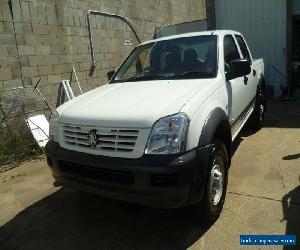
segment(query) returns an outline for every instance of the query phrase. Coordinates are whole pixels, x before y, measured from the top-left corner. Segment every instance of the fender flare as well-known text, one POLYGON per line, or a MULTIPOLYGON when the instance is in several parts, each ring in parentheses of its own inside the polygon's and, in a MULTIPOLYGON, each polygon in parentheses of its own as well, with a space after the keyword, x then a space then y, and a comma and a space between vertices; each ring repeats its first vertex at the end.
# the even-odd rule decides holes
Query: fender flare
POLYGON ((266 87, 265 78, 263 74, 261 74, 257 88, 257 92, 258 94, 260 89, 263 93, 264 97, 264 101, 265 111, 267 110, 267 91, 266 87))
POLYGON ((207 181, 207 171, 210 157, 212 150, 212 142, 217 130, 220 125, 224 126, 228 129, 221 135, 226 137, 226 133, 230 133, 230 138, 227 138, 227 141, 223 141, 228 151, 228 167, 230 166, 231 158, 231 129, 229 121, 227 116, 224 110, 220 108, 216 108, 211 111, 206 120, 203 126, 199 140, 198 144, 197 161, 202 164, 197 167, 195 167, 194 178, 189 199, 190 203, 193 204, 202 200, 207 181))
POLYGON ((266 87, 265 78, 263 74, 262 73, 259 79, 258 85, 257 86, 257 90, 260 89, 264 92, 265 95, 266 91, 266 87))
POLYGON ((198 147, 204 147, 211 144, 212 141, 216 131, 219 125, 224 122, 226 122, 230 129, 230 125, 228 117, 223 109, 219 108, 214 108, 216 109, 212 110, 205 122, 202 129, 198 144, 198 147))

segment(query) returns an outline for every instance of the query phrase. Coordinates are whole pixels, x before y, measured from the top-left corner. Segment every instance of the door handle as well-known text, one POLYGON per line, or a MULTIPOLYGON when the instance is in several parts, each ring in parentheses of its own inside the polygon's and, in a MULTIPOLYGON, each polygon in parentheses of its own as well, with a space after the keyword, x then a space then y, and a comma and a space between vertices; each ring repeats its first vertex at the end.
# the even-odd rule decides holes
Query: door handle
POLYGON ((244 76, 244 84, 247 85, 248 81, 248 77, 246 76, 244 76))

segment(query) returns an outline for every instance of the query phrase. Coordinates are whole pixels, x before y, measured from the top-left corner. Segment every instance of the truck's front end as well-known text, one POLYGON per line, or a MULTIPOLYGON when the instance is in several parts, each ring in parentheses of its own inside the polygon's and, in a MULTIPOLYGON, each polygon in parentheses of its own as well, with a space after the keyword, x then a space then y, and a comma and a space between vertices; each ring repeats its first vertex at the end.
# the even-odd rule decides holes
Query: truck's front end
POLYGON ((216 77, 217 71, 217 37, 211 35, 193 36, 169 38, 146 43, 137 47, 125 61, 108 84, 87 93, 65 104, 57 109, 52 116, 50 124, 50 140, 46 147, 46 151, 48 163, 57 182, 63 185, 117 199, 158 207, 178 207, 198 202, 201 198, 201 192, 204 186, 204 174, 198 173, 202 168, 195 168, 198 163, 207 164, 209 152, 207 148, 187 148, 187 136, 191 117, 180 109, 199 91, 206 92, 209 88, 211 79, 216 77))

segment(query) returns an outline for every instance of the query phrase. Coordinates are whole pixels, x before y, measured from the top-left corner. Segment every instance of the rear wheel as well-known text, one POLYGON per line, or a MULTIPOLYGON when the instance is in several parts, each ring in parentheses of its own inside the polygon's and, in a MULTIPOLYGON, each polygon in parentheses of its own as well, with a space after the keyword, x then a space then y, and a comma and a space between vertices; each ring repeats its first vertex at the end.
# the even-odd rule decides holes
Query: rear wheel
POLYGON ((213 143, 213 148, 210 157, 207 175, 207 181, 205 190, 203 200, 202 202, 194 206, 195 211, 196 215, 203 221, 207 223, 211 223, 217 220, 222 210, 225 199, 227 186, 228 174, 228 155, 224 143, 219 140, 215 140, 213 143))

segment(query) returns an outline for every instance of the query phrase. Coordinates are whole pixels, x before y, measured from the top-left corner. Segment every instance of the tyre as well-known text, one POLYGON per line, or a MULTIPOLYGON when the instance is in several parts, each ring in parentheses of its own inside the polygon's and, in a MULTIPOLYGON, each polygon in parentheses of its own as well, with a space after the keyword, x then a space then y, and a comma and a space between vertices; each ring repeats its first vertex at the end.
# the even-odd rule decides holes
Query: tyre
POLYGON ((254 131, 259 131, 262 127, 263 125, 265 112, 266 108, 265 101, 265 97, 262 90, 260 89, 259 89, 256 97, 255 106, 250 118, 249 117, 248 128, 254 131))
POLYGON ((225 199, 227 187, 228 177, 228 156, 226 148, 223 142, 219 140, 215 140, 212 144, 212 151, 210 156, 207 174, 206 182, 206 186, 202 202, 194 206, 193 211, 198 218, 203 222, 207 224, 210 224, 217 220, 222 210, 225 199))

